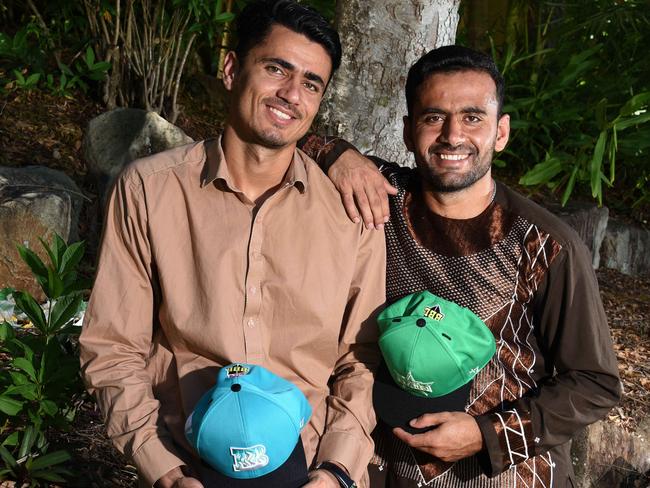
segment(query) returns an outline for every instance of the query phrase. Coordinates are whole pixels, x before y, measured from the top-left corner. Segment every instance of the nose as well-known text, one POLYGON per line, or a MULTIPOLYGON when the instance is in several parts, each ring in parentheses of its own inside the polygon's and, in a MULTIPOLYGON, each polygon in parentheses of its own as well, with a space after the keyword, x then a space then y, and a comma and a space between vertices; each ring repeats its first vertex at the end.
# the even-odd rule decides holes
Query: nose
POLYGON ((278 89, 277 96, 281 98, 287 102, 295 105, 298 104, 300 97, 300 78, 295 76, 291 76, 286 78, 282 84, 278 89))
POLYGON ((463 143, 465 139, 461 122, 456 117, 448 117, 444 122, 439 137, 439 141, 453 146, 457 146, 463 143))

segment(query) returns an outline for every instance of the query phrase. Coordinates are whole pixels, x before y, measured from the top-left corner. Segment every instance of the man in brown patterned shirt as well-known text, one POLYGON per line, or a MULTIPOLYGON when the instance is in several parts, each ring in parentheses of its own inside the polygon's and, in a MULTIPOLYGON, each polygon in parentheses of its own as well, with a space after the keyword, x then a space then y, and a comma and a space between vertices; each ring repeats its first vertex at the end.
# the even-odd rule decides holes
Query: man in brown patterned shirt
MULTIPOLYGON (((428 52, 410 69, 406 86, 408 113, 404 118, 404 139, 407 149, 415 155, 416 169, 402 168, 374 157, 371 163, 341 141, 333 143, 334 150, 321 153, 322 165, 341 192, 350 217, 359 220, 359 212, 368 227, 386 225, 388 302, 424 289, 468 308, 484 320, 495 336, 497 351, 486 367, 473 380, 466 411, 425 414, 411 422, 411 427, 433 429, 413 435, 399 428, 391 429, 381 422, 375 432, 376 452, 370 470, 372 487, 490 488, 495 487, 572 487, 574 475, 569 454, 571 438, 578 430, 599 419, 620 399, 620 385, 615 357, 588 250, 573 231, 552 214, 491 178, 493 152, 505 148, 509 135, 509 116, 502 114, 504 80, 490 57, 463 47, 449 46, 428 52), (387 192, 395 194, 382 207, 387 192)), ((309 144, 317 155, 319 139, 312 137, 309 144)))

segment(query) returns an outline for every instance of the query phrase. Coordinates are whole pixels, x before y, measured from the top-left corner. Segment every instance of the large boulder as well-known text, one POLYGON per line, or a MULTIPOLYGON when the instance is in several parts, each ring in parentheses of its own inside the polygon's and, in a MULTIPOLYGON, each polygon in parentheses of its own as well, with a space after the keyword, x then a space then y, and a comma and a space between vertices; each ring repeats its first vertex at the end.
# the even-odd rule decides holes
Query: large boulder
POLYGON ((21 168, 0 167, 0 232, 2 236, 0 240, 0 289, 7 286, 28 291, 42 299, 42 293, 17 251, 16 244, 22 244, 32 249, 44 259, 46 255, 39 241, 39 236, 50 243, 55 232, 68 242, 78 239, 78 225, 79 215, 84 198, 82 192, 70 178, 61 172, 40 166, 30 166, 21 168))
POLYGON ((591 425, 575 438, 572 447, 572 457, 577 480, 576 488, 644 488, 650 486, 650 418, 639 418, 637 427, 634 432, 628 431, 621 426, 608 421, 601 421, 591 425))
POLYGON ((549 210, 558 216, 575 230, 590 250, 592 257, 592 264, 594 269, 597 269, 602 263, 600 252, 601 245, 605 236, 609 218, 609 211, 607 207, 597 207, 596 205, 578 202, 570 202, 564 207, 557 205, 549 205, 549 210))
POLYGON ((616 269, 625 274, 636 276, 645 275, 650 275, 650 231, 618 220, 610 219, 608 225, 606 234, 601 247, 601 263, 604 267, 616 269))
POLYGON ((170 123, 156 113, 138 109, 126 108, 119 108, 100 115, 91 120, 85 134, 83 144, 83 150, 89 173, 96 179, 102 202, 105 202, 107 194, 115 177, 125 165, 136 159, 192 142, 194 140, 186 135, 181 129, 170 123))

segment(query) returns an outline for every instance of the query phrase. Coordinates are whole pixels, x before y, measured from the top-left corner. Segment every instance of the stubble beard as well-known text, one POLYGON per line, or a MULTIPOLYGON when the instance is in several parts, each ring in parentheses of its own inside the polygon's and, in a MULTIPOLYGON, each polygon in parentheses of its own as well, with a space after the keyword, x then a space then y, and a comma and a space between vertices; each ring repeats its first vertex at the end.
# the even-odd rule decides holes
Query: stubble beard
POLYGON ((468 172, 459 174, 451 173, 446 173, 440 174, 435 172, 434 165, 427 160, 422 164, 418 163, 417 166, 422 176, 432 190, 441 193, 450 193, 463 190, 473 185, 487 174, 490 169, 495 150, 495 142, 493 141, 489 150, 482 155, 474 151, 472 163, 468 172))

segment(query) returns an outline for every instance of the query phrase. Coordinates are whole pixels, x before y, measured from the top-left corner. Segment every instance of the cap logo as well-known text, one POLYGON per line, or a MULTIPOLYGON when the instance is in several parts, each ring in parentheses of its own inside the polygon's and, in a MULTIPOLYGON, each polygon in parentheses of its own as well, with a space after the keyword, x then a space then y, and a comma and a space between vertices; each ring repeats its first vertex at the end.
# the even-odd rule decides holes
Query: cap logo
POLYGON ((395 374, 395 379, 398 384, 403 388, 407 390, 412 390, 430 393, 432 392, 432 386, 433 382, 429 383, 422 382, 415 380, 412 374, 410 370, 405 377, 396 373, 395 374))
POLYGON ((266 447, 260 444, 254 446, 241 448, 237 447, 230 447, 230 451, 234 461, 233 466, 233 470, 237 472, 254 470, 265 466, 269 464, 269 457, 266 453, 266 447))
POLYGON ((226 368, 226 374, 227 378, 231 378, 243 376, 249 374, 250 368, 246 366, 239 364, 234 364, 226 368))
POLYGON ((445 316, 442 312, 440 306, 436 305, 432 307, 426 307, 424 310, 424 316, 436 321, 441 321, 445 316))

